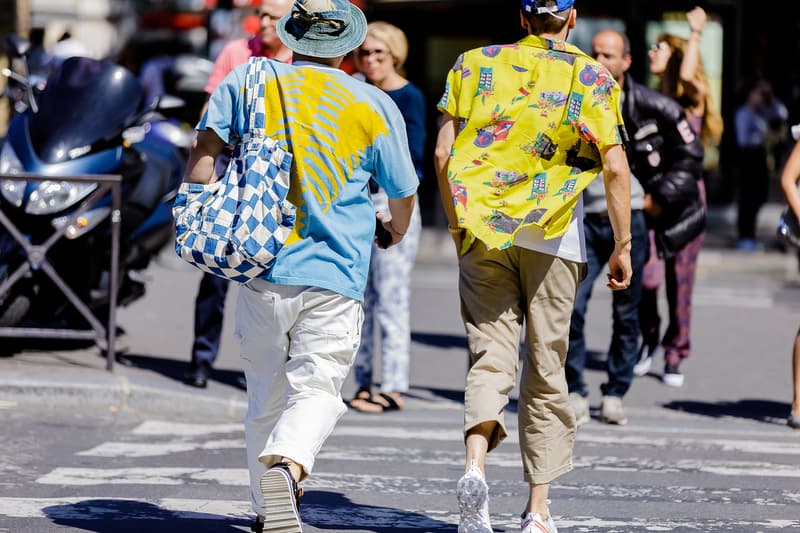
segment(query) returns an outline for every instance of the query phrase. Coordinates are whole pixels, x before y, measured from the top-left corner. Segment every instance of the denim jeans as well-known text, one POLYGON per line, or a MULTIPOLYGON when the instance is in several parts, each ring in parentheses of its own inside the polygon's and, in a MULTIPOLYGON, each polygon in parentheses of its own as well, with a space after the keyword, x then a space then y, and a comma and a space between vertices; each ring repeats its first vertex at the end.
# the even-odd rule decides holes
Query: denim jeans
MULTIPOLYGON (((635 209, 631 215, 631 229, 632 241, 631 258, 633 275, 629 289, 612 292, 612 309, 613 327, 607 362, 608 381, 601 386, 602 395, 623 397, 631 385, 638 351, 639 325, 638 307, 641 294, 643 269, 648 253, 648 233, 643 212, 635 209)), ((587 214, 584 221, 588 274, 579 286, 571 319, 569 346, 565 370, 570 393, 576 392, 584 396, 588 395, 583 376, 586 360, 586 344, 584 330, 587 309, 594 283, 603 270, 614 250, 614 238, 613 229, 607 216, 587 214)))
POLYGON ((191 361, 192 367, 196 367, 202 364, 212 367, 219 352, 222 330, 225 300, 230 281, 205 272, 199 286, 195 304, 194 333, 191 361))

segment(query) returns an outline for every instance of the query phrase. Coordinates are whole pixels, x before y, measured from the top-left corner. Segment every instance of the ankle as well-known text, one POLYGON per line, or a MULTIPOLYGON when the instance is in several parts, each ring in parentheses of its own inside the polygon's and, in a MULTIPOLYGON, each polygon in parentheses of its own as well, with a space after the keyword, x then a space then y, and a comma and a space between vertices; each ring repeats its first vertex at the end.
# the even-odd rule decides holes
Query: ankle
POLYGON ((282 457, 280 462, 288 465, 290 473, 292 476, 295 482, 299 482, 302 478, 303 472, 302 466, 290 459, 286 457, 282 457))

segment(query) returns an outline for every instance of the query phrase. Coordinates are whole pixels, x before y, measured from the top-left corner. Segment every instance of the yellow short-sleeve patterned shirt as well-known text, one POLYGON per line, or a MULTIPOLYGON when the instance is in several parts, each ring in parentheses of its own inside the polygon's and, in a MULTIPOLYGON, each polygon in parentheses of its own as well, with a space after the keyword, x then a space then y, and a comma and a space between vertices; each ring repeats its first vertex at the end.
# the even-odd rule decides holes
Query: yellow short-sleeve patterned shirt
POLYGON ((621 144, 624 127, 619 104, 620 88, 606 69, 576 47, 565 42, 529 36, 514 44, 490 46, 462 53, 449 73, 444 93, 437 107, 458 120, 458 130, 448 168, 448 178, 459 224, 491 248, 510 247, 519 228, 532 224, 544 228, 546 240, 566 233, 580 193, 599 173, 602 166, 600 151, 611 145, 621 144))

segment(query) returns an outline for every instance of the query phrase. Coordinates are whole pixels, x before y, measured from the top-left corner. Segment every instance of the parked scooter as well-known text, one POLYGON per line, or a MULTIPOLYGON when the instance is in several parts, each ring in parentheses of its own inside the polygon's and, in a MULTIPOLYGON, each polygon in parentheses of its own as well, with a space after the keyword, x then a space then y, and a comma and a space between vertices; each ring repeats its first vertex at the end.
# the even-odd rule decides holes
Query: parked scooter
MULTIPOLYGON (((97 184, 62 181, 59 176, 98 174, 121 174, 121 218, 118 303, 125 306, 143 295, 145 278, 140 273, 172 236, 171 204, 181 180, 194 134, 189 127, 167 119, 158 111, 182 105, 181 99, 164 95, 147 107, 142 102, 142 89, 136 77, 124 68, 106 60, 72 56, 50 74, 43 89, 37 95, 27 79, 28 108, 12 120, 0 152, 0 174, 33 173, 54 177, 47 181, 0 180, 0 209, 33 244, 43 244, 56 230, 64 227, 83 200, 97 188, 97 184)), ((111 194, 107 194, 67 228, 64 236, 47 253, 47 261, 101 321, 107 315, 109 292, 111 194)), ((60 290, 43 272, 33 269, 0 297, 0 326, 86 327, 85 321, 60 290)), ((26 261, 22 248, 0 224, 0 284, 26 261)), ((24 60, 30 44, 14 35, 5 40, 9 54, 24 60)))

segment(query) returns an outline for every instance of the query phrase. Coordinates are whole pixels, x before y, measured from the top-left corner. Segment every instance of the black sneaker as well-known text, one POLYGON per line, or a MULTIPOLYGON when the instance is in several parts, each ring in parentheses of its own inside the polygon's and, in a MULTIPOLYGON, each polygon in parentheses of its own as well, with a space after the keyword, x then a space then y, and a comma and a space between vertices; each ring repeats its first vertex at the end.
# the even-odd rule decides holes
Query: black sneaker
POLYGON ((209 364, 201 363, 199 365, 193 366, 184 374, 183 383, 190 386, 198 388, 206 388, 208 379, 210 372, 209 364))
POLYGON ((677 365, 673 365, 667 364, 665 367, 664 373, 662 376, 662 383, 668 386, 678 388, 682 387, 684 383, 684 375, 680 371, 677 365))
POLYGON ((277 533, 302 533, 301 519, 299 513, 299 500, 302 493, 292 475, 288 463, 277 463, 267 470, 262 476, 260 482, 263 498, 263 507, 262 511, 265 518, 261 531, 277 533))

